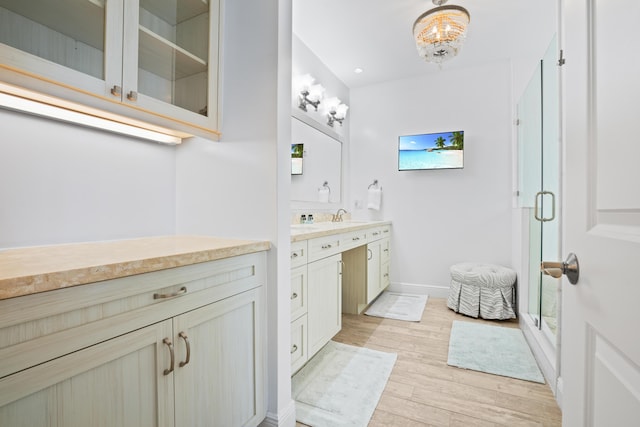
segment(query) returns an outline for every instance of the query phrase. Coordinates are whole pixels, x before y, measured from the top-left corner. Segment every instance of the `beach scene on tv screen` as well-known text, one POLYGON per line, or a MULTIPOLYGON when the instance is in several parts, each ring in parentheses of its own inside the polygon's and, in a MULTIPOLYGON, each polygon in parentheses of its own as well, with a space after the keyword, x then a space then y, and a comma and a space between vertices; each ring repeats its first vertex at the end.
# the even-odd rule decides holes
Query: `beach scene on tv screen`
POLYGON ((399 170, 445 169, 459 168, 463 167, 464 131, 454 131, 452 132, 446 132, 426 134, 403 136, 399 136, 399 152, 398 154, 399 170))

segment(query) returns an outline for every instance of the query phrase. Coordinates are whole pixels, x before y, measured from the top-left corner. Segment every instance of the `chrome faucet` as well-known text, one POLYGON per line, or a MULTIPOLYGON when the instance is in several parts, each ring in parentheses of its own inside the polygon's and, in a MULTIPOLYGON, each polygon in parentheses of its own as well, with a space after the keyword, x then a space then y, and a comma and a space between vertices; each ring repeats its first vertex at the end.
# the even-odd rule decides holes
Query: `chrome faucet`
POLYGON ((348 212, 345 209, 341 208, 333 215, 332 220, 332 222, 342 222, 343 220, 342 215, 348 212))

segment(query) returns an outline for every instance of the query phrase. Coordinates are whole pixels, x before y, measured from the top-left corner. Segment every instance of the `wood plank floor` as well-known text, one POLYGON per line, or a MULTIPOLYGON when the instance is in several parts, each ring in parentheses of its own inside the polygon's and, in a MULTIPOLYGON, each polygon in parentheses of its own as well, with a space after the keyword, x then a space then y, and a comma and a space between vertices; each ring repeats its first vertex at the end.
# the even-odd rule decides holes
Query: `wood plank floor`
POLYGON ((343 315, 343 329, 333 340, 338 342, 399 354, 396 363, 369 425, 390 427, 439 426, 561 426, 561 413, 547 384, 541 384, 447 366, 449 336, 453 320, 485 322, 501 326, 518 327, 517 321, 490 321, 475 319, 455 313, 446 307, 446 300, 429 298, 421 322, 408 322, 358 315, 343 315))

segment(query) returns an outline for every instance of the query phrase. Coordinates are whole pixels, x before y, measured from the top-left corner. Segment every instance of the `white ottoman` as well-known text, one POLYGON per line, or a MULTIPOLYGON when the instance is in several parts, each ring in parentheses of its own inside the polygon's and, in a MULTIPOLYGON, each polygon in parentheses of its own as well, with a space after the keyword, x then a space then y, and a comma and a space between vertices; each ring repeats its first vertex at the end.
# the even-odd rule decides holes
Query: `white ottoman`
POLYGON ((455 311, 475 318, 480 317, 487 319, 508 319, 515 318, 515 291, 514 286, 516 279, 516 273, 511 269, 496 265, 480 263, 461 263, 450 266, 451 283, 447 306, 455 311))

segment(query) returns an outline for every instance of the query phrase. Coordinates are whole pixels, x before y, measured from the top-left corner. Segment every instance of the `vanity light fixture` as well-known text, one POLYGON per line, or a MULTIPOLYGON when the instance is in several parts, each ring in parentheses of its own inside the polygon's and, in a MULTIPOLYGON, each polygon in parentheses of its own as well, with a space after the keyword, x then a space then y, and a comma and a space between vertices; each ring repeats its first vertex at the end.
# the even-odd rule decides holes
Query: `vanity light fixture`
POLYGON ((181 143, 183 138, 190 135, 179 133, 173 134, 167 129, 167 133, 135 125, 133 120, 127 118, 63 100, 15 86, 0 82, 0 107, 12 110, 84 126, 126 135, 170 145, 176 145, 181 143))
POLYGON ((325 105, 327 112, 328 122, 327 124, 332 127, 334 126, 334 122, 338 122, 341 126, 345 118, 349 107, 345 104, 341 103, 340 99, 333 97, 335 98, 330 98, 325 101, 325 105))
POLYGON ((429 62, 441 63, 456 56, 461 48, 466 36, 467 30, 470 20, 470 14, 465 8, 458 6, 443 6, 448 0, 432 0, 434 4, 439 6, 424 13, 417 18, 413 26, 413 33, 416 45, 419 55, 429 62))
POLYGON ((305 74, 299 78, 300 85, 299 100, 299 108, 307 112, 307 105, 312 105, 316 112, 324 94, 325 88, 319 84, 313 84, 315 80, 311 75, 305 74))

